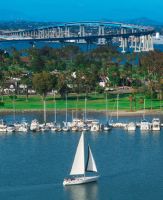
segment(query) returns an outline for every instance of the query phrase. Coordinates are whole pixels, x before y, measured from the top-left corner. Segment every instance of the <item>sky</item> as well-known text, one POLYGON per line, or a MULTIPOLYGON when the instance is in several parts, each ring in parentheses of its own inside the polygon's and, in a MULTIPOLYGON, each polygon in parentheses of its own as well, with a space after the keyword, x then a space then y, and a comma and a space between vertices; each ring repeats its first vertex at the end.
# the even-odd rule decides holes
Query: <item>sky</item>
POLYGON ((35 21, 71 21, 94 20, 125 20, 138 18, 145 17, 159 22, 163 22, 163 11, 162 13, 163 5, 163 0, 2 0, 0 7, 0 20, 10 20, 23 19, 35 21))

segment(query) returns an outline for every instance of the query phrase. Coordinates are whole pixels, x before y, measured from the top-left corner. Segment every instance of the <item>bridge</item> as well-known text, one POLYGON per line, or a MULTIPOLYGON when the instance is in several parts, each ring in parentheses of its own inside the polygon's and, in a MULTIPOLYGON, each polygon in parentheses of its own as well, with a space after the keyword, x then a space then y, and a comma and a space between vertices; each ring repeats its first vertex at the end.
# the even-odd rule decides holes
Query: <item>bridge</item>
POLYGON ((115 22, 89 21, 79 22, 60 23, 56 23, 54 26, 42 27, 35 29, 27 30, 11 31, 7 31, 2 33, 3 37, 1 37, 0 41, 6 42, 11 41, 25 41, 29 42, 48 41, 62 42, 79 43, 83 43, 90 44, 94 43, 100 45, 104 45, 108 43, 115 43, 121 48, 123 53, 131 49, 135 52, 148 51, 153 51, 153 38, 152 36, 155 31, 152 27, 142 26, 115 22))

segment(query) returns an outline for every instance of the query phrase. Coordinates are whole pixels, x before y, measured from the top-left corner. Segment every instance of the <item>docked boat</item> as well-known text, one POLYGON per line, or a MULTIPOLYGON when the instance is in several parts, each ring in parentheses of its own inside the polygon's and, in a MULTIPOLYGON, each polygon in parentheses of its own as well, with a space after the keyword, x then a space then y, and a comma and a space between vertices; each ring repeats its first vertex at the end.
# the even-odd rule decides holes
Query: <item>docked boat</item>
POLYGON ((146 120, 145 117, 146 105, 145 107, 146 103, 146 101, 144 98, 144 108, 143 119, 140 124, 140 130, 142 131, 146 131, 151 130, 151 123, 146 120))
POLYGON ((107 131, 111 130, 111 126, 109 124, 105 124, 103 127, 104 132, 105 131, 107 131))
POLYGON ((65 117, 65 121, 64 123, 63 121, 64 125, 62 128, 63 131, 66 132, 70 130, 70 128, 68 124, 67 117, 68 119, 67 106, 67 93, 66 96, 66 110, 65 117))
POLYGON ((53 127, 51 127, 51 131, 54 132, 58 132, 62 131, 61 125, 58 123, 54 123, 53 127))
POLYGON ((32 121, 30 126, 30 130, 35 132, 36 131, 40 131, 40 129, 39 122, 35 119, 33 120, 32 121))
POLYGON ((68 126, 64 126, 63 128, 62 126, 62 130, 65 132, 69 131, 70 130, 68 126))
POLYGON ((20 132, 28 132, 29 128, 29 126, 28 122, 24 119, 22 119, 21 123, 20 123, 18 127, 17 125, 17 131, 20 132))
POLYGON ((0 132, 7 132, 7 126, 3 119, 1 119, 0 122, 0 132))
POLYGON ((21 126, 21 123, 17 122, 14 123, 15 131, 17 132, 21 126))
POLYGON ((83 184, 93 182, 98 180, 99 176, 99 175, 90 176, 86 176, 86 172, 93 172, 97 173, 97 170, 94 158, 89 145, 88 146, 88 150, 87 154, 88 154, 86 165, 85 164, 85 155, 84 138, 84 133, 82 133, 80 138, 78 146, 76 152, 74 160, 70 174, 70 176, 74 176, 69 178, 64 179, 63 183, 64 187, 66 185, 72 185, 83 184))
POLYGON ((151 130, 151 124, 145 119, 143 119, 140 124, 140 130, 145 131, 151 130))
POLYGON ((109 122, 108 115, 108 101, 107 94, 106 92, 106 97, 105 101, 106 107, 105 111, 106 119, 106 123, 103 127, 102 125, 102 129, 105 131, 107 131, 111 130, 111 126, 109 126, 108 120, 109 122))
POLYGON ((131 122, 127 124, 125 129, 129 131, 135 131, 136 129, 136 124, 133 122, 131 122))
POLYGON ((98 120, 96 120, 92 121, 92 123, 90 129, 91 132, 99 132, 100 130, 100 124, 98 120))
POLYGON ((153 118, 152 123, 151 127, 152 125, 152 131, 160 131, 161 124, 160 123, 160 119, 158 118, 153 118))
POLYGON ((28 126, 24 125, 26 124, 21 124, 21 125, 18 129, 17 131, 20 132, 24 132, 24 133, 28 132, 28 128, 29 130, 28 126))
POLYGON ((71 129, 73 131, 78 131, 78 126, 72 126, 71 129))
POLYGON ((70 127, 69 127, 67 122, 63 122, 64 123, 64 127, 63 125, 62 129, 64 132, 70 131, 70 127))
POLYGON ((50 130, 49 126, 45 123, 41 124, 39 124, 39 130, 43 132, 46 131, 50 130))
POLYGON ((8 133, 12 133, 15 132, 15 126, 13 125, 8 125, 7 127, 7 131, 8 133))
POLYGON ((70 127, 72 131, 80 131, 84 125, 84 121, 82 119, 74 118, 73 119, 71 123, 70 122, 70 127))
POLYGON ((89 131, 91 129, 87 126, 89 125, 84 124, 83 127, 82 126, 80 130, 83 131, 89 131))
POLYGON ((125 128, 127 125, 127 123, 119 122, 115 122, 117 123, 111 123, 111 126, 115 128, 125 128))

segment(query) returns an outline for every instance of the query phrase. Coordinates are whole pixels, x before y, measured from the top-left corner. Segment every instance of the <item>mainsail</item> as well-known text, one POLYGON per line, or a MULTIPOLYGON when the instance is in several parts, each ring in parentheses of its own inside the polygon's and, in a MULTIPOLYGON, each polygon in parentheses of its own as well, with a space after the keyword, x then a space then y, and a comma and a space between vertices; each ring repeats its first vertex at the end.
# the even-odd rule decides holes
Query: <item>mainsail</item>
POLYGON ((89 146, 88 147, 88 154, 87 163, 86 164, 85 171, 90 172, 97 172, 97 170, 94 158, 93 159, 93 155, 89 146))
POLYGON ((84 153, 84 136, 83 132, 80 138, 79 143, 80 144, 78 144, 74 160, 70 174, 71 175, 75 175, 84 174, 85 172, 85 168, 84 153))

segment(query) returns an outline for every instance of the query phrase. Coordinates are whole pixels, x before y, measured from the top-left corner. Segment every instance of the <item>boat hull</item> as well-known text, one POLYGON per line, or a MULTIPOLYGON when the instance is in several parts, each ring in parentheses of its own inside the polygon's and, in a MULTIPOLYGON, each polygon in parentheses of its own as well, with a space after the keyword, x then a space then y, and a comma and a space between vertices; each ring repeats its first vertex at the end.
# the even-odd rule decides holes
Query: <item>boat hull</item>
POLYGON ((93 176, 91 177, 77 177, 73 179, 65 179, 63 182, 63 184, 64 186, 69 185, 75 185, 84 184, 97 181, 99 177, 100 176, 93 176))

